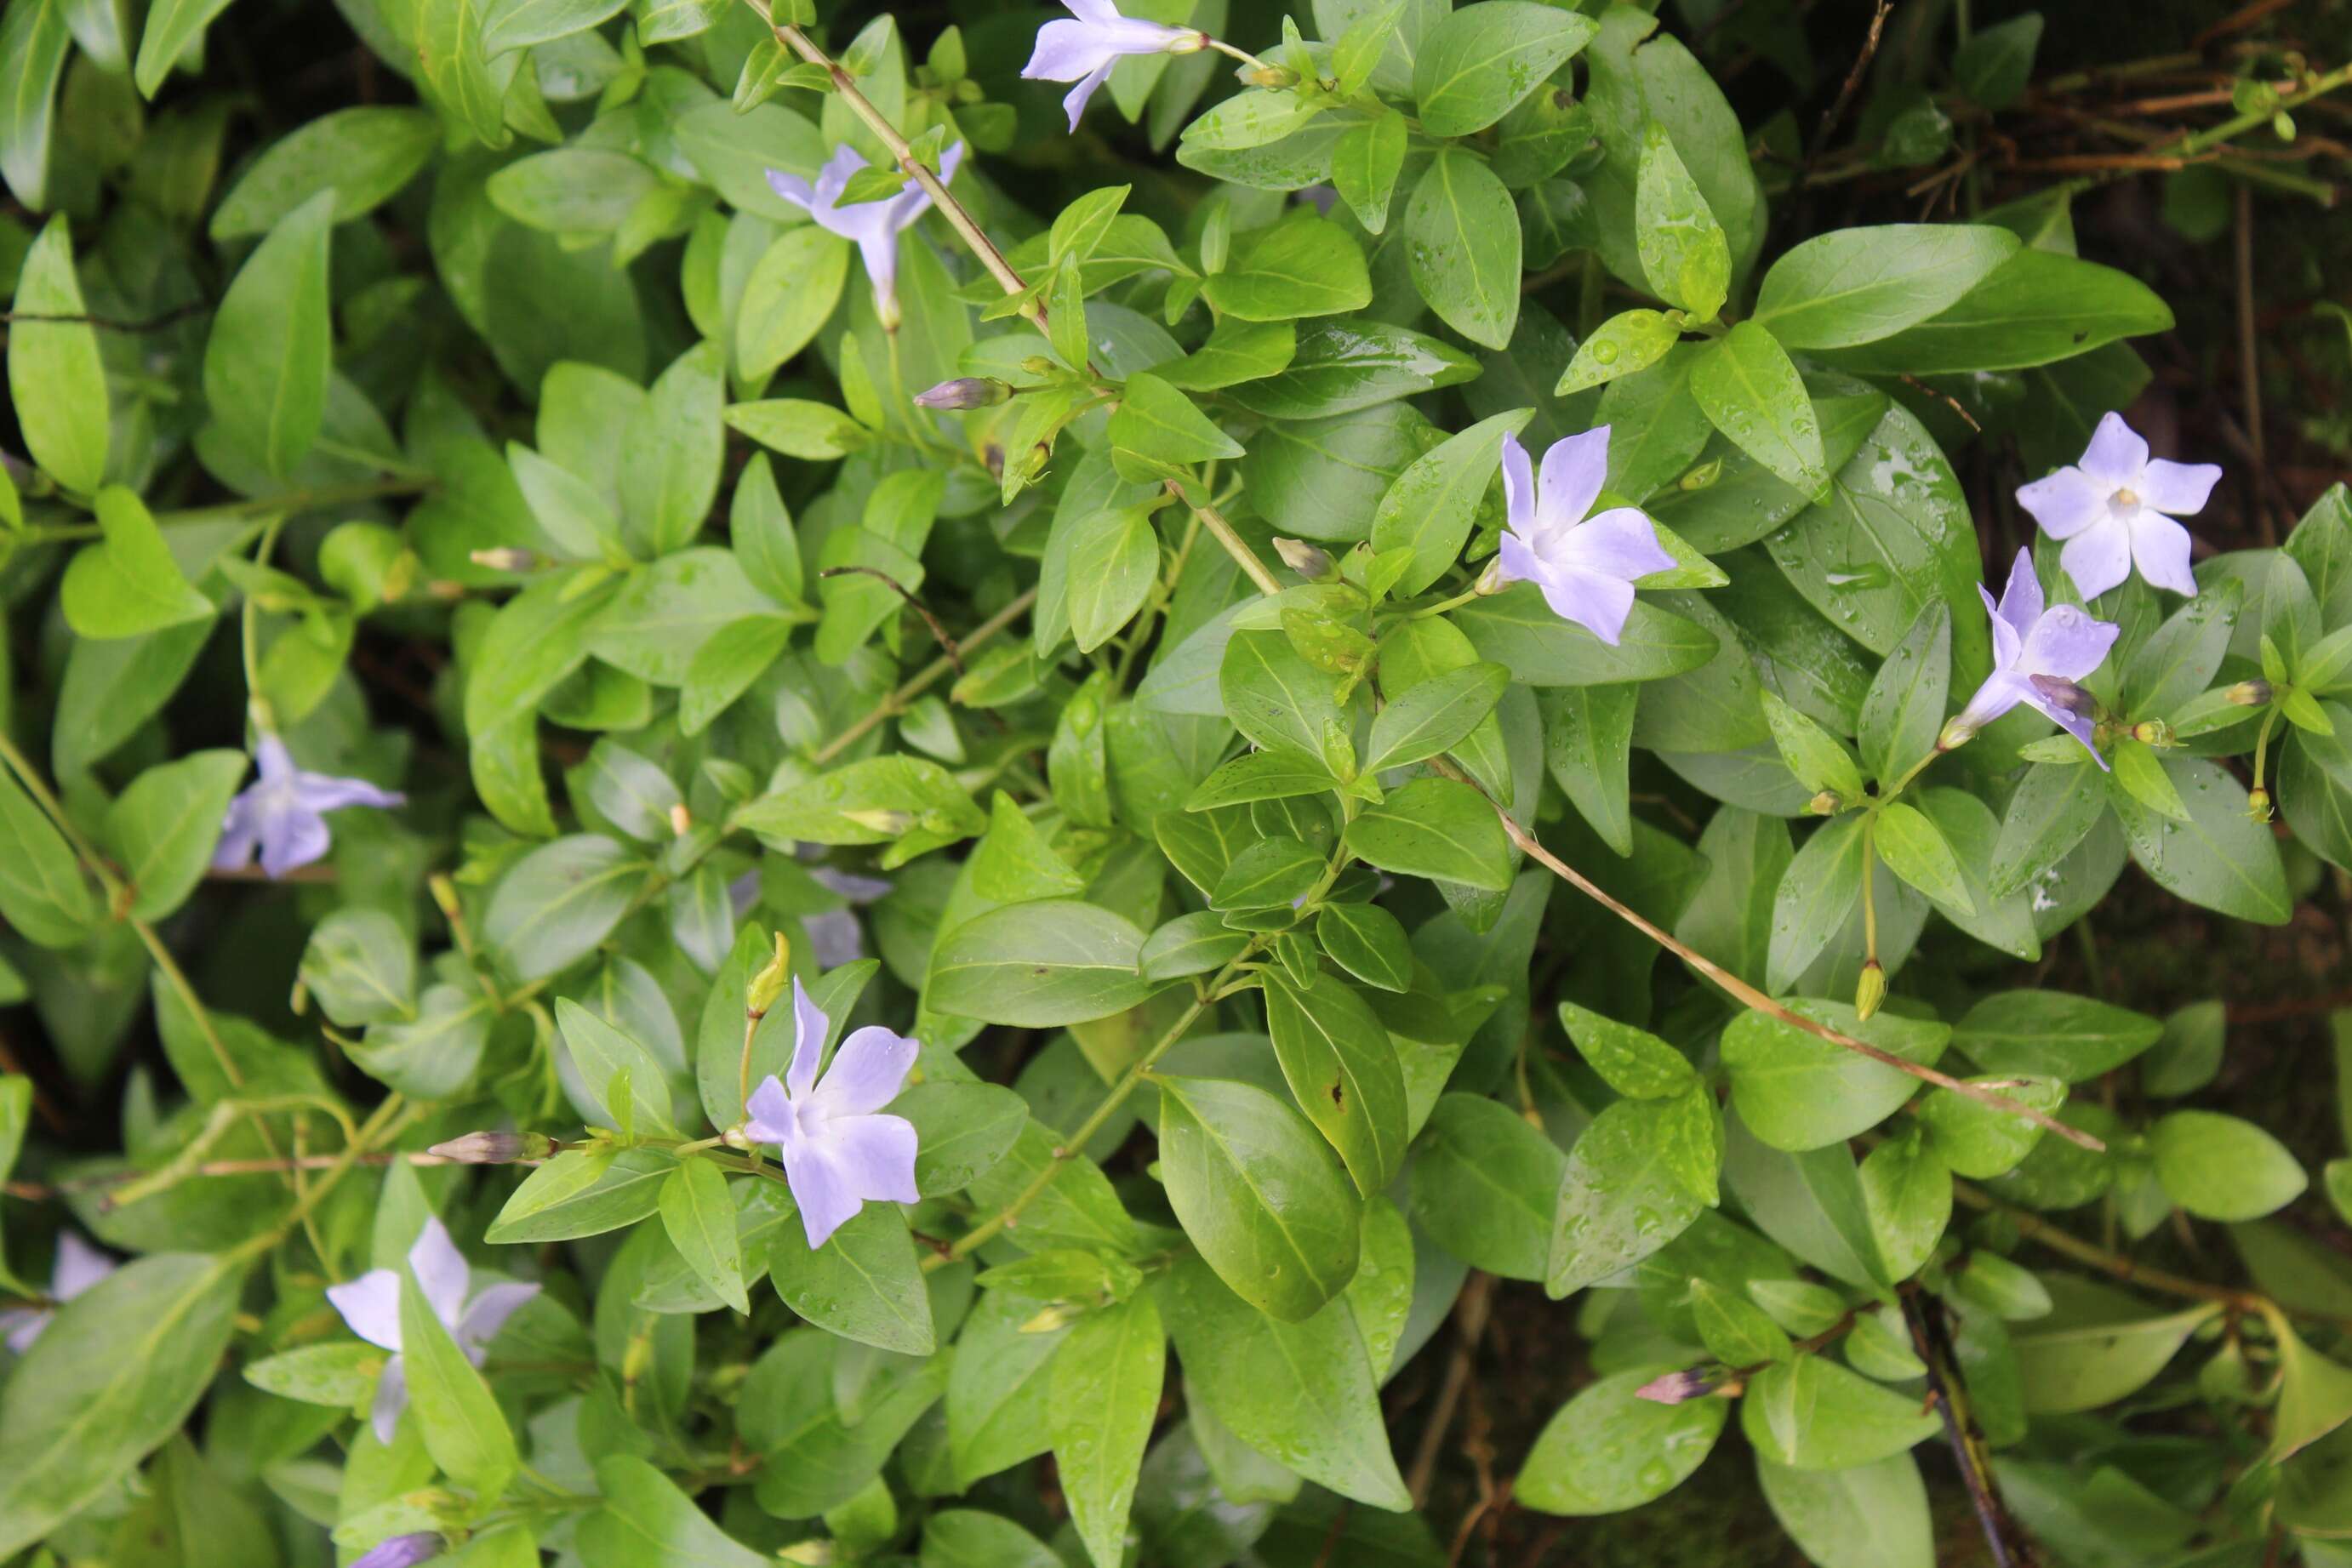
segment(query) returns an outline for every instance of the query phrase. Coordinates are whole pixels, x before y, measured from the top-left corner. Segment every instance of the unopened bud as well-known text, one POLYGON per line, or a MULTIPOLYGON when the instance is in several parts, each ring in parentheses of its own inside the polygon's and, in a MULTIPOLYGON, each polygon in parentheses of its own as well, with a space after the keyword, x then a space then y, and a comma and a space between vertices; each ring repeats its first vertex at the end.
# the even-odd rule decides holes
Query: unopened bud
POLYGON ((538 560, 534 551, 512 547, 497 547, 470 551, 469 558, 472 563, 489 570, 512 572, 522 572, 533 570, 538 560))
POLYGON ((1717 1385, 1717 1377, 1709 1371, 1696 1368, 1662 1375, 1634 1391, 1637 1398, 1659 1404, 1675 1405, 1710 1395, 1717 1385))
POLYGON ((1033 355, 1022 361, 1019 367, 1025 374, 1043 377, 1049 377, 1058 374, 1061 368, 1056 361, 1045 356, 1033 355))
POLYGON ((1277 537, 1273 541, 1276 550, 1286 565, 1309 580, 1318 580, 1329 574, 1332 569, 1332 559, 1325 550, 1299 539, 1277 537))
POLYGON ((1005 456, 1003 449, 1000 444, 991 442, 985 445, 982 454, 983 463, 992 478, 1000 482, 1003 476, 1005 456))
POLYGON ((681 801, 673 804, 668 810, 668 822, 675 835, 682 837, 690 831, 693 822, 691 812, 686 804, 681 801))
POLYGON ((2134 725, 2131 732, 2134 738, 2151 747, 2168 747, 2175 743, 2170 725, 2159 719, 2141 720, 2134 725))
POLYGON ((934 410, 957 411, 982 408, 1003 403, 1010 398, 1013 389, 1005 382, 987 377, 961 377, 941 382, 916 395, 912 401, 919 407, 934 410))
POLYGON ((782 932, 773 934, 774 948, 771 961, 752 977, 746 989, 746 1013, 752 1019, 761 1019, 790 985, 790 943, 782 932))
POLYGON ((2239 683, 2231 687, 2226 694, 2229 702, 2234 705, 2252 707, 2267 706, 2274 699, 2275 690, 2272 684, 2265 679, 2256 678, 2239 683))
POLYGON ((1492 595, 1500 591, 1507 585, 1503 574, 1501 561, 1499 556, 1488 563, 1478 578, 1475 585, 1475 591, 1481 596, 1492 595))
POLYGON ((2266 789, 2259 786, 2250 789, 2248 797, 2248 815, 2250 820, 2259 822, 2268 822, 2272 813, 2272 797, 2266 789))
POLYGON ((1952 750, 1972 739, 1977 732, 1976 727, 1961 716, 1956 716, 1946 723, 1939 734, 1936 748, 1940 752, 1952 750))
POLYGON ((1268 89, 1286 89, 1297 85, 1300 78, 1296 71, 1281 66, 1264 66, 1251 68, 1243 73, 1243 79, 1252 86, 1268 89))
POLYGON ((1720 476, 1724 461, 1719 457, 1696 466, 1685 473, 1678 482, 1677 488, 1686 492, 1707 488, 1716 483, 1720 476))
POLYGON ((1060 1302, 1047 1307, 1020 1325, 1018 1332, 1026 1334, 1055 1333, 1066 1326, 1081 1314, 1082 1309, 1075 1303, 1060 1302))
POLYGON ((1843 803, 1841 797, 1833 791, 1822 790, 1814 796, 1807 804, 1808 812, 1814 815, 1825 817, 1836 814, 1843 807, 1843 803))
POLYGON ((1050 444, 1041 442, 1034 444, 1024 460, 1024 476, 1025 481, 1034 481, 1045 473, 1051 460, 1052 451, 1050 444))
POLYGON ((1878 1010, 1885 997, 1887 986, 1884 969, 1875 958, 1865 961, 1857 988, 1854 1007, 1858 1020, 1866 1021, 1878 1010))
POLYGON ((432 1146, 427 1152, 436 1156, 457 1164, 499 1165, 549 1158, 561 1148, 557 1141, 542 1134, 498 1131, 476 1131, 432 1146))

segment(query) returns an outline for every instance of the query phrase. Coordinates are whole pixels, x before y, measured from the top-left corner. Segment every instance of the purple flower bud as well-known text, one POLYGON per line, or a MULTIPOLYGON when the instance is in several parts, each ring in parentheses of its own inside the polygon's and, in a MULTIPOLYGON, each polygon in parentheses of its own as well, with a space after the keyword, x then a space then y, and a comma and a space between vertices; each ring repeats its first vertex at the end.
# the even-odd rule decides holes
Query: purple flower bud
POLYGON ((2228 689, 2227 700, 2233 705, 2252 707, 2267 706, 2274 697, 2274 688, 2269 681, 2258 678, 2238 683, 2228 689))
POLYGON ((444 1547, 443 1536, 434 1531, 416 1531, 388 1537, 373 1547, 352 1564, 351 1568, 411 1568, 440 1554, 444 1547))
POLYGON ((1004 402, 1012 394, 1012 388, 1004 382, 990 377, 960 377, 942 382, 916 395, 912 401, 917 406, 931 410, 958 411, 988 407, 1004 402))
POLYGON ((1277 537, 1272 540, 1276 552, 1286 564, 1302 576, 1311 580, 1322 579, 1331 571, 1332 564, 1330 556, 1322 549, 1299 539, 1277 537))
POLYGON ((504 1131, 476 1131, 432 1146, 427 1152, 445 1160, 461 1164, 509 1164, 551 1156, 560 1146, 555 1140, 541 1134, 525 1134, 504 1131))
POLYGON ((1716 1376, 1704 1369, 1691 1369, 1661 1375, 1636 1390, 1636 1397, 1655 1403, 1675 1405, 1712 1394, 1716 1385, 1716 1376))

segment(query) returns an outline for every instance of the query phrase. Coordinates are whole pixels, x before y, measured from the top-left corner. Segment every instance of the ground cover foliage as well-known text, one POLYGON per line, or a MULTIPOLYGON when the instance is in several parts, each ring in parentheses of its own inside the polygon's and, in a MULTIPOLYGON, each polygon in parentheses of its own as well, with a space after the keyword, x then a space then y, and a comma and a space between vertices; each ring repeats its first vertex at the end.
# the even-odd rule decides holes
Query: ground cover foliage
POLYGON ((0 1562, 628 1567, 1811 1563, 1822 1567, 2352 1563, 2351 1014, 2340 1014, 2352 862, 2352 528, 2340 221, 2340 5, 2082 9, 1506 0, 834 5, 822 0, 10 0, 0 18, 0 241, 11 412, 0 444, 0 1562))

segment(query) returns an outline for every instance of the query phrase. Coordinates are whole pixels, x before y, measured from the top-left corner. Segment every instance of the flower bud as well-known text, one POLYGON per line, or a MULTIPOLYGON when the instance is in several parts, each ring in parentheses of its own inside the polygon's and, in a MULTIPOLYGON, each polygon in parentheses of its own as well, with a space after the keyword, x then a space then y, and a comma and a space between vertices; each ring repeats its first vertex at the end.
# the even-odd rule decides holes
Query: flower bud
POLYGON ((1026 374, 1042 377, 1050 377, 1060 373, 1061 368, 1055 361, 1042 355, 1032 355, 1022 361, 1019 367, 1026 374))
POLYGON ((1332 560, 1327 551, 1299 539, 1277 537, 1273 541, 1275 549, 1286 566, 1311 580, 1325 578, 1332 570, 1332 560))
POLYGON ((781 931, 773 935, 774 951, 770 962, 755 974, 748 984, 746 993, 746 1013, 752 1019, 761 1019, 790 985, 790 943, 781 931))
POLYGON ((1824 817, 1834 815, 1843 808, 1843 803, 1841 797, 1833 791, 1822 790, 1810 800, 1806 808, 1809 813, 1824 817))
POLYGON ((1677 488, 1686 492, 1708 488, 1719 479, 1724 461, 1718 457, 1706 463, 1695 466, 1685 474, 1677 483, 1677 488))
POLYGON ((681 801, 673 804, 668 810, 668 822, 675 836, 682 837, 691 831, 693 824, 692 814, 685 803, 681 801))
POLYGON ((1057 1302, 1047 1307, 1020 1325, 1018 1332, 1027 1334, 1054 1333, 1063 1329, 1083 1313, 1084 1309, 1076 1303, 1057 1302))
POLYGON ((1977 732, 1976 726, 1966 721, 1965 715, 1959 715, 1948 721, 1939 734, 1936 749, 1940 752, 1952 750, 1972 739, 1977 732))
POLYGON ((510 547, 498 547, 470 551, 469 558, 473 564, 495 570, 512 572, 522 572, 533 570, 538 562, 535 553, 528 549, 510 547))
POLYGON ((2131 732, 2134 738, 2151 747, 2168 747, 2174 744, 2173 733, 2169 725, 2160 719, 2141 720, 2134 725, 2131 732))
POLYGON ((457 1164, 500 1165, 549 1158, 562 1146, 554 1139, 543 1134, 500 1131, 476 1131, 432 1146, 427 1152, 436 1156, 457 1164))
POLYGON ((1857 988, 1854 1005, 1857 1019, 1866 1021, 1875 1014, 1885 998, 1887 988, 1884 969, 1876 959, 1873 958, 1864 963, 1857 988))
POLYGON ((2272 814, 2272 798, 2267 789, 2258 786, 2248 791, 2248 816, 2250 820, 2258 822, 2268 822, 2272 814))
POLYGON ((1635 1397, 1660 1404, 1674 1405, 1710 1395, 1717 1385, 1717 1375, 1707 1369, 1693 1369, 1669 1373, 1654 1379, 1635 1391, 1635 1397))
POLYGON ((1474 591, 1482 596, 1491 595, 1500 591, 1507 585, 1504 580, 1499 555, 1488 563, 1476 580, 1474 591))
POLYGON ((1265 66, 1248 69, 1243 73, 1243 79, 1252 86, 1267 89, 1286 89, 1296 86, 1300 78, 1296 71, 1281 66, 1265 66))
POLYGON ((1008 401, 1013 390, 1007 382, 989 377, 960 377, 942 382, 916 395, 912 401, 919 407, 934 410, 957 411, 993 406, 1008 401))
POLYGON ((2252 707, 2267 706, 2274 699, 2275 690, 2272 684, 2264 679, 2256 678, 2239 683, 2231 687, 2226 694, 2228 701, 2233 705, 2252 707))

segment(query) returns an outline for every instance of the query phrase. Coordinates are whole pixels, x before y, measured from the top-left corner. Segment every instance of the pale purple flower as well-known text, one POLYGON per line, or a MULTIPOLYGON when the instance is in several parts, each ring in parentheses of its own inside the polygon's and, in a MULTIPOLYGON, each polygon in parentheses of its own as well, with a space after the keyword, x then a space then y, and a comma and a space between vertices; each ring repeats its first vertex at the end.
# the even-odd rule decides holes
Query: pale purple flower
POLYGON ((391 1536, 377 1543, 352 1564, 350 1568, 411 1568, 441 1554, 445 1545, 443 1537, 436 1531, 419 1531, 391 1536))
MULTIPOLYGON (((541 1291, 537 1283, 496 1283, 470 1295, 471 1270, 438 1218, 428 1216, 408 1255, 408 1266, 427 1304, 468 1359, 478 1367, 484 1361, 488 1344, 510 1316, 541 1291)), ((393 1353, 379 1379, 371 1420, 379 1441, 390 1443, 406 1396, 400 1321, 401 1275, 393 1269, 375 1269, 352 1281, 328 1288, 326 1294, 353 1333, 368 1343, 393 1353)))
MULTIPOLYGON (((47 1295, 58 1304, 75 1299, 114 1272, 118 1265, 112 1258, 69 1231, 59 1233, 47 1295)), ((32 1308, 0 1313, 0 1331, 5 1331, 5 1343, 11 1352, 21 1355, 28 1350, 55 1317, 55 1308, 32 1308)))
POLYGON ((777 1145, 811 1248, 818 1248, 868 1201, 918 1202, 914 1169, 919 1136, 911 1122, 878 1112, 896 1098, 919 1053, 919 1042, 876 1025, 859 1029, 845 1038, 819 1082, 819 1060, 830 1025, 796 977, 793 985, 796 1044, 783 1082, 771 1074, 751 1092, 746 1131, 759 1143, 777 1145))
POLYGON ((2223 471, 2214 464, 2187 465, 2150 457, 2147 443, 2112 411, 2102 419, 2079 463, 2021 487, 2016 497, 2052 538, 2065 541, 2060 562, 2084 599, 2092 599, 2126 580, 2135 563, 2150 584, 2194 598, 2199 590, 2189 566, 2191 537, 2176 517, 2199 513, 2223 471))
POLYGON ((273 880, 322 857, 331 846, 331 834, 322 813, 352 806, 387 808, 404 804, 404 796, 356 779, 337 778, 299 769, 281 739, 265 730, 256 747, 258 778, 231 802, 212 862, 215 870, 239 870, 253 859, 257 847, 263 871, 273 880))
POLYGON ((1038 32, 1032 57, 1021 73, 1024 78, 1076 83, 1064 99, 1070 131, 1076 131, 1087 102, 1121 57, 1193 53, 1207 46, 1207 36, 1198 30, 1122 16, 1111 0, 1063 0, 1073 16, 1048 21, 1038 32))
POLYGON ((1940 744, 1945 749, 1961 743, 2021 702, 2043 714, 2083 743, 2104 769, 2108 765, 2093 743, 2095 706, 2076 683, 2098 669, 2119 634, 2118 625, 2095 620, 2086 611, 2072 603, 2047 607, 2029 551, 2021 549, 1999 604, 1981 585, 1978 588, 1990 619, 1996 667, 1961 712, 1946 726, 1940 744))
POLYGON ((1617 645, 1634 600, 1634 579, 1674 567, 1674 559, 1658 544, 1652 521, 1636 507, 1622 507, 1587 517, 1606 479, 1609 425, 1554 442, 1543 458, 1539 483, 1534 476, 1528 454, 1514 434, 1505 434, 1501 455, 1508 527, 1499 544, 1499 582, 1533 581, 1555 613, 1591 631, 1605 643, 1617 645))
POLYGON ((888 881, 821 866, 811 869, 811 880, 845 900, 853 907, 824 911, 803 917, 803 928, 809 941, 811 955, 821 967, 830 969, 866 956, 863 930, 854 906, 870 904, 892 892, 893 884, 888 881))
MULTIPOLYGON (((876 298, 877 312, 887 326, 895 326, 898 319, 895 292, 898 236, 930 208, 930 196, 911 181, 896 196, 844 205, 839 202, 850 179, 868 167, 866 158, 851 146, 836 147, 813 183, 796 175, 774 169, 767 170, 767 182, 779 197, 805 210, 821 228, 856 244, 876 298)), ((951 181, 965 152, 960 141, 945 148, 939 163, 941 183, 951 181)))

